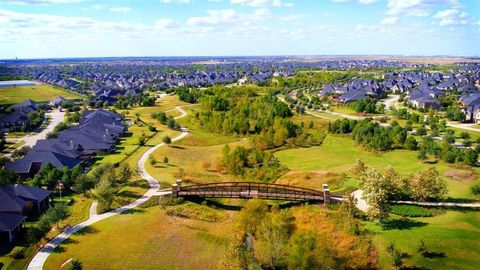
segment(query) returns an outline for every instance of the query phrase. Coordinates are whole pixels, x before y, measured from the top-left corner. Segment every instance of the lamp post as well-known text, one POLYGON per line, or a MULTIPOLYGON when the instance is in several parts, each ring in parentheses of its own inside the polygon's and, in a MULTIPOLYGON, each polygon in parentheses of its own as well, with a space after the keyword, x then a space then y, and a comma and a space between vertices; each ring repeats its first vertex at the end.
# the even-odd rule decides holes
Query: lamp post
POLYGON ((59 189, 60 199, 61 200, 62 198, 62 191, 64 187, 64 184, 60 181, 58 181, 57 186, 58 191, 59 189))

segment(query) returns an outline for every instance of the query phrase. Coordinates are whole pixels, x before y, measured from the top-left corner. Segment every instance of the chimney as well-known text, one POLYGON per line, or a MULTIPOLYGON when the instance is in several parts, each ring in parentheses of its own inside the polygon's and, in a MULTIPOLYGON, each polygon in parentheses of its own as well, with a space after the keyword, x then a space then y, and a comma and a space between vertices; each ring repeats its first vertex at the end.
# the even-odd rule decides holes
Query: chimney
POLYGON ((74 145, 73 140, 70 140, 70 150, 74 150, 74 145))
POLYGON ((108 134, 109 136, 109 131, 107 127, 105 130, 107 136, 108 134))
POLYGON ((103 140, 106 141, 106 135, 104 133, 103 137, 103 140))

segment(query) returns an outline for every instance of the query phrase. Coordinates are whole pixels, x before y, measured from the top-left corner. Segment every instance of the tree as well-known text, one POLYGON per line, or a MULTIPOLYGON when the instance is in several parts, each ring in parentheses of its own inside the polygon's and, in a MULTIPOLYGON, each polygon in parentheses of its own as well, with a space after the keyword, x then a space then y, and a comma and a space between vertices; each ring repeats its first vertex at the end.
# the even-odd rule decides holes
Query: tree
POLYGON ((155 166, 157 162, 157 160, 155 158, 151 157, 150 160, 150 165, 155 166))
POLYGON ((477 196, 480 195, 480 184, 475 184, 471 186, 470 189, 472 194, 477 196))
POLYGON ((68 270, 81 270, 83 269, 83 265, 79 260, 75 259, 73 260, 72 260, 69 266, 68 270))
POLYGON ((293 234, 290 240, 290 246, 288 254, 288 269, 304 270, 315 269, 336 269, 336 264, 334 258, 334 253, 327 242, 327 239, 313 231, 305 230, 299 230, 293 234))
POLYGON ((138 143, 140 146, 144 146, 146 142, 146 138, 145 134, 141 133, 143 134, 138 138, 138 143))
POLYGON ((118 182, 122 183, 126 183, 132 176, 133 172, 131 168, 127 163, 124 163, 120 165, 118 171, 119 169, 118 178, 118 182))
POLYGON ((392 265, 393 265, 395 269, 401 269, 402 265, 403 267, 402 255, 400 251, 396 249, 393 243, 390 243, 387 247, 387 251, 392 259, 392 265))
POLYGON ((412 198, 417 201, 435 200, 439 200, 445 198, 448 191, 446 182, 444 178, 440 176, 439 172, 434 168, 429 168, 429 169, 410 174, 408 178, 409 187, 409 192, 412 198))
POLYGON ((163 160, 164 164, 168 164, 169 162, 169 160, 167 156, 165 156, 163 160))
POLYGON ((166 145, 170 145, 172 142, 171 138, 168 136, 164 136, 162 140, 166 145))
POLYGON ((410 136, 405 140, 404 144, 405 148, 409 150, 416 150, 418 147, 418 143, 416 139, 414 137, 410 136))
POLYGON ((29 146, 22 146, 22 147, 16 150, 12 153, 11 157, 15 159, 20 158, 26 155, 31 149, 31 147, 29 146))
POLYGON ((76 192, 80 193, 84 193, 94 187, 94 182, 88 175, 84 174, 82 174, 75 178, 74 188, 76 192))
POLYGON ((291 234, 294 228, 294 218, 287 209, 280 211, 275 209, 265 217, 265 218, 259 226, 257 235, 258 243, 256 253, 263 265, 267 265, 271 269, 285 268, 286 264, 285 259, 287 255, 288 242, 291 234))
POLYGON ((424 125, 420 126, 418 129, 417 127, 416 134, 416 135, 423 136, 427 134, 427 131, 424 125))
POLYGON ((355 198, 351 195, 350 195, 344 200, 343 200, 341 204, 337 213, 340 220, 345 231, 356 234, 359 232, 359 225, 357 220, 355 219, 357 215, 358 209, 357 211, 356 204, 357 202, 355 198))
POLYGON ((239 214, 239 223, 243 231, 247 234, 255 234, 258 228, 262 222, 266 215, 268 211, 268 205, 262 200, 254 199, 247 201, 247 202, 242 209, 239 214))
POLYGON ((56 224, 56 227, 59 227, 59 222, 63 220, 69 216, 69 212, 67 207, 65 204, 61 203, 57 203, 54 207, 49 208, 45 214, 51 222, 52 223, 56 224))
POLYGON ((359 184, 363 192, 363 197, 369 206, 367 214, 370 218, 377 221, 382 222, 388 217, 389 207, 388 202, 389 192, 391 189, 391 184, 389 180, 385 177, 377 170, 373 168, 367 167, 364 172, 356 175, 359 180, 359 184))
POLYGON ((464 140, 467 140, 471 138, 470 134, 466 132, 461 132, 460 134, 460 138, 464 140))
POLYGON ((18 183, 20 179, 17 174, 13 171, 9 169, 0 167, 0 185, 7 184, 13 184, 18 183))
POLYGON ((102 178, 96 186, 93 192, 94 197, 98 200, 99 204, 99 208, 104 211, 99 211, 101 212, 105 211, 111 208, 111 205, 113 202, 114 195, 116 191, 111 181, 106 180, 109 178, 102 178))
POLYGON ((427 159, 427 155, 425 149, 422 148, 418 153, 417 158, 418 159, 422 161, 426 160, 427 159))

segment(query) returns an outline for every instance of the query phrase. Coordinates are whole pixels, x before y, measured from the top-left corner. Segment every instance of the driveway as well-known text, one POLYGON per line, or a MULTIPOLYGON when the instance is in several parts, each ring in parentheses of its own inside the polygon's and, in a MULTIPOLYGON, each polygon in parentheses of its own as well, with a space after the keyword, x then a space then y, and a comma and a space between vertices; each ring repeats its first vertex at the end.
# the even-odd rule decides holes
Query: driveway
POLYGON ((56 126, 64 120, 65 112, 63 112, 57 109, 54 110, 45 114, 46 117, 50 117, 50 121, 47 127, 42 130, 37 134, 28 136, 26 136, 19 138, 8 138, 7 141, 16 142, 20 141, 24 141, 26 143, 22 146, 28 146, 32 147, 36 144, 37 140, 46 139, 46 137, 48 133, 53 131, 55 127, 56 126))

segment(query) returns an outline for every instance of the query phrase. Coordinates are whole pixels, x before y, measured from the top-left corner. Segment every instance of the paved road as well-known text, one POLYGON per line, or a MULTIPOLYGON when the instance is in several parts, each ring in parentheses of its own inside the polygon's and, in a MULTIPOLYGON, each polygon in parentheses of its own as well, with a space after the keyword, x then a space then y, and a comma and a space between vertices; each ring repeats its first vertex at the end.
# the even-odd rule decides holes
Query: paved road
POLYGON ((388 99, 383 100, 383 104, 385 105, 385 109, 387 110, 391 110, 389 109, 394 106, 399 99, 400 96, 398 95, 392 95, 387 98, 388 99))
POLYGON ((480 130, 479 128, 475 128, 474 126, 477 126, 477 124, 470 123, 472 124, 466 123, 459 123, 449 122, 448 121, 447 126, 462 129, 470 131, 479 132, 480 132, 480 130))
MULTIPOLYGON (((134 208, 140 205, 153 196, 170 194, 172 191, 160 191, 158 181, 146 171, 145 164, 152 153, 159 148, 166 144, 162 143, 157 145, 156 145, 146 151, 142 156, 138 162, 138 168, 140 176, 148 181, 150 188, 141 198, 127 205, 103 214, 97 214, 96 211, 97 202, 92 203, 89 219, 72 227, 66 229, 59 235, 52 240, 39 251, 28 265, 28 270, 42 270, 45 262, 50 254, 54 251, 54 249, 73 234, 92 224, 134 208)), ((178 141, 188 135, 188 129, 181 127, 182 133, 176 137, 171 140, 173 141, 178 141)), ((180 107, 175 108, 183 114, 176 119, 183 117, 188 114, 180 107)))
POLYGON ((23 141, 26 143, 22 146, 28 146, 32 147, 36 144, 37 140, 46 139, 46 137, 48 133, 53 131, 55 127, 56 126, 64 120, 65 112, 63 112, 57 109, 54 110, 45 114, 46 118, 48 116, 50 117, 50 121, 47 127, 43 129, 40 133, 34 135, 21 137, 22 138, 8 138, 7 141, 16 142, 23 141))

